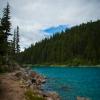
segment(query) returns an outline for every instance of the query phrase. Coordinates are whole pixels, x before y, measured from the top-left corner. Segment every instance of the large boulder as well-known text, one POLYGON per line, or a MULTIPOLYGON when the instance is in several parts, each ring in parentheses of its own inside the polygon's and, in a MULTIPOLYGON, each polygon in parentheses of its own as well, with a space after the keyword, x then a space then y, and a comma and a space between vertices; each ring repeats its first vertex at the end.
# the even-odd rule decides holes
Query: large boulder
POLYGON ((55 92, 47 92, 49 93, 44 93, 43 96, 46 100, 60 100, 60 99, 59 95, 55 92))
POLYGON ((31 72, 30 77, 35 80, 37 80, 34 82, 38 85, 40 85, 46 82, 45 78, 37 73, 35 72, 31 72))
POLYGON ((18 71, 14 73, 15 76, 20 79, 22 76, 22 72, 20 71, 18 71))

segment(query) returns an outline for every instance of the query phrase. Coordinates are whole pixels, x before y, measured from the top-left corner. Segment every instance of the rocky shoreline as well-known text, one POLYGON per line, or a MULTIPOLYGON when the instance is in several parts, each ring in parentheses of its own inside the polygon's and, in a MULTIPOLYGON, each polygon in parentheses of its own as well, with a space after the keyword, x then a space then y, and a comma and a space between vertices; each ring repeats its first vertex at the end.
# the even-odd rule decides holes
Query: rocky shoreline
POLYGON ((44 76, 40 75, 37 73, 33 71, 32 71, 28 68, 19 68, 21 69, 12 74, 17 78, 15 79, 19 80, 20 86, 20 87, 25 89, 26 91, 29 90, 33 92, 36 92, 37 96, 43 98, 45 100, 61 100, 59 95, 55 92, 51 92, 47 91, 45 92, 41 89, 41 85, 45 83, 46 82, 46 78, 44 76))
MULTIPOLYGON (((44 84, 45 84, 45 83, 47 79, 47 78, 39 74, 34 71, 32 71, 28 68, 19 68, 19 69, 13 72, 1 74, 0 77, 0 100, 62 100, 59 95, 55 92, 51 91, 51 92, 49 91, 45 91, 45 92, 43 91, 45 90, 41 89, 41 85, 44 84)), ((78 96, 74 99, 77 100, 93 100, 87 97, 84 97, 78 96)))

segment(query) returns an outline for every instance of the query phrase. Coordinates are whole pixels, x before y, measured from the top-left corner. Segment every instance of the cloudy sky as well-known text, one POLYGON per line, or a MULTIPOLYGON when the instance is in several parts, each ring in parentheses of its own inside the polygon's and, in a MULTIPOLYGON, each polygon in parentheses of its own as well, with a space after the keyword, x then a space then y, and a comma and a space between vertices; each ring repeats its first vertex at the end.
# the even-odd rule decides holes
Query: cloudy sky
POLYGON ((20 41, 21 49, 25 49, 24 48, 29 46, 32 43, 34 43, 42 39, 48 35, 50 35, 42 31, 43 30, 52 26, 65 25, 73 26, 79 24, 83 22, 86 22, 91 20, 96 21, 94 20, 100 19, 100 0, 0 0, 0 18, 2 14, 2 9, 6 6, 7 2, 8 1, 11 7, 11 15, 12 27, 12 31, 18 25, 20 28, 20 36, 21 40, 20 41))

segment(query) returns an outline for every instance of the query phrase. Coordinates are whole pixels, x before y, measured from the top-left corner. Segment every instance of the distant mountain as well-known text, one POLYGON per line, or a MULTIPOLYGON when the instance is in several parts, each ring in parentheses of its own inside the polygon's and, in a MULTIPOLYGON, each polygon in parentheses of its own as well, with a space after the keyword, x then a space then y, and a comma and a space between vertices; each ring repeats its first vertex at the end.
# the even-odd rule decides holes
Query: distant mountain
POLYGON ((50 34, 51 35, 58 32, 65 31, 63 30, 68 29, 68 25, 60 25, 58 26, 52 27, 42 30, 45 32, 50 34))

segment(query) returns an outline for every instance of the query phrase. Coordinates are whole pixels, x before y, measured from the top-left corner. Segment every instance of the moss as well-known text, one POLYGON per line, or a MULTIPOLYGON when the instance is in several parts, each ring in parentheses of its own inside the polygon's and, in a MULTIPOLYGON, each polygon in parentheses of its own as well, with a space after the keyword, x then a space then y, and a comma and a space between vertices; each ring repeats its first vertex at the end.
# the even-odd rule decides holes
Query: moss
POLYGON ((34 92, 30 90, 26 91, 25 94, 26 100, 45 100, 42 96, 38 96, 38 93, 34 92))

